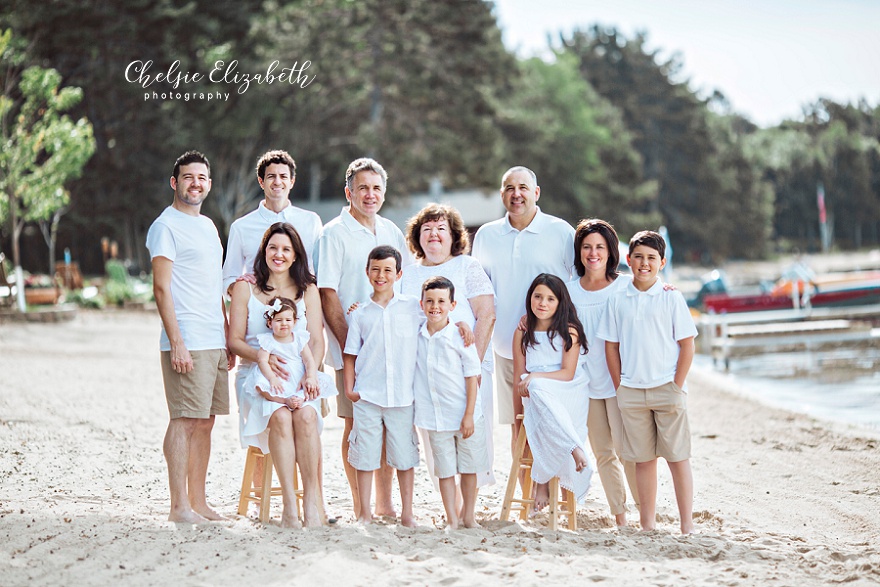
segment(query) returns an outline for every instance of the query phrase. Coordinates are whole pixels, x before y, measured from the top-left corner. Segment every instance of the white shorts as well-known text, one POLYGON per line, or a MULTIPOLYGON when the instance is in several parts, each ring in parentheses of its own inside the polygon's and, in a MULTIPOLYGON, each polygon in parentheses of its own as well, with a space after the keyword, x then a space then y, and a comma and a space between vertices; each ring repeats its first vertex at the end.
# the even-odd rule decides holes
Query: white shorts
POLYGON ((434 462, 434 473, 438 478, 443 479, 459 474, 474 474, 486 472, 489 467, 484 419, 482 415, 474 424, 474 433, 467 439, 463 438, 460 431, 428 431, 434 462))
POLYGON ((418 465, 419 458, 417 434, 414 425, 414 406, 384 408, 361 399, 353 404, 353 427, 349 437, 349 446, 348 461, 358 471, 372 471, 380 468, 383 439, 383 431, 385 431, 386 457, 388 465, 396 469, 406 471, 418 465))

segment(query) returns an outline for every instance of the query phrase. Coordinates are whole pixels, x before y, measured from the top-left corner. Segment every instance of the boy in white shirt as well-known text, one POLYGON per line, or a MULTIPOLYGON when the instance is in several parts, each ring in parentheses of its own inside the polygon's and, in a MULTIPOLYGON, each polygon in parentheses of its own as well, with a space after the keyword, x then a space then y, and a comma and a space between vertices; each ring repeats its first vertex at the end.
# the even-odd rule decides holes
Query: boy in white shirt
POLYGON ((475 505, 477 493, 477 473, 486 470, 488 461, 483 416, 478 397, 478 377, 482 371, 475 345, 466 347, 455 324, 450 322, 449 314, 455 307, 453 283, 447 278, 438 276, 428 279, 422 286, 421 306, 427 319, 419 333, 414 393, 415 397, 415 425, 428 431, 437 477, 449 527, 456 530, 461 522, 467 529, 480 527, 475 518, 475 505), (459 520, 456 504, 455 474, 461 474, 462 514, 459 520))
POLYGON ((373 290, 370 301, 351 312, 343 358, 345 395, 353 402, 353 428, 350 435, 348 461, 357 471, 357 480, 360 503, 359 522, 368 523, 372 521, 371 494, 373 471, 380 468, 384 429, 388 465, 397 470, 402 502, 401 524, 414 528, 413 501, 414 468, 419 460, 417 437, 414 426, 413 385, 416 357, 416 338, 422 316, 417 298, 395 294, 393 287, 402 274, 402 260, 400 252, 392 246, 382 245, 371 250, 367 263, 367 275, 373 290))
POLYGON ((598 327, 598 337, 605 340, 606 360, 615 387, 625 432, 622 458, 636 463, 636 481, 639 498, 642 530, 654 530, 656 518, 657 457, 663 457, 667 462, 673 478, 682 534, 693 534, 693 479, 690 464, 691 444, 686 402, 685 381, 694 356, 697 331, 682 294, 674 290, 666 291, 657 273, 666 265, 664 240, 657 232, 643 230, 631 238, 627 260, 633 272, 633 282, 611 298, 598 327))

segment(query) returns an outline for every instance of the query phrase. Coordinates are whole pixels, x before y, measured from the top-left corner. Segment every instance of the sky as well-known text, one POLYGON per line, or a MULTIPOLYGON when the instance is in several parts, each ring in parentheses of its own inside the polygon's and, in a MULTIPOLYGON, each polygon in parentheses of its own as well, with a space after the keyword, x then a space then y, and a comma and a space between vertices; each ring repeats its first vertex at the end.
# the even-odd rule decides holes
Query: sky
POLYGON ((708 97, 715 88, 725 94, 733 109, 761 126, 772 126, 787 118, 800 118, 804 106, 823 97, 846 103, 864 98, 872 105, 880 104, 880 0, 554 0, 495 0, 496 12, 506 46, 522 56, 547 55, 548 33, 558 45, 558 33, 597 23, 614 26, 630 38, 637 31, 647 31, 647 46, 666 58, 677 53, 691 88, 708 97))

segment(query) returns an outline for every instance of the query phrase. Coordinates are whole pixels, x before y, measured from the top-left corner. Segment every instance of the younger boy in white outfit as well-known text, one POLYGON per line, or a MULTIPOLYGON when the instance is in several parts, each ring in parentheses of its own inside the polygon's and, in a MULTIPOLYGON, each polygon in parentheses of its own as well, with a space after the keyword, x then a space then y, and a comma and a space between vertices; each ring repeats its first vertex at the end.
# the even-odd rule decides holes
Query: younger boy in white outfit
POLYGON ((633 283, 610 298, 598 328, 597 336, 605 341, 606 359, 612 380, 617 390, 617 397, 624 426, 623 459, 636 463, 636 478, 640 507, 640 521, 643 530, 653 530, 656 522, 657 458, 664 457, 671 471, 679 511, 682 535, 693 533, 693 480, 690 463, 691 443, 687 409, 686 378, 694 356, 697 331, 682 294, 674 290, 666 291, 657 273, 666 265, 664 240, 657 232, 643 230, 631 238, 627 260, 633 272, 633 283))
POLYGON ((415 526, 413 511, 414 468, 419 460, 417 437, 414 426, 413 385, 416 357, 416 338, 422 317, 418 299, 395 294, 393 287, 402 274, 402 260, 400 252, 392 246, 378 246, 369 253, 366 271, 373 290, 369 302, 352 311, 343 358, 345 395, 353 402, 353 427, 349 440, 348 462, 356 469, 360 509, 359 522, 368 523, 372 522, 371 491, 373 472, 380 467, 384 429, 386 437, 387 464, 397 470, 402 502, 401 524, 410 527, 415 526))
POLYGON ((437 276, 429 279, 422 286, 421 306, 427 319, 419 334, 414 394, 415 398, 415 425, 428 431, 434 462, 434 473, 439 479, 440 490, 449 527, 456 530, 460 523, 467 528, 480 527, 475 518, 475 505, 477 493, 477 474, 486 470, 488 459, 483 417, 477 380, 481 372, 480 360, 474 345, 466 347, 456 327, 449 319, 449 314, 455 307, 453 282, 446 278, 437 276), (456 504, 455 474, 461 474, 462 514, 459 520, 456 504))

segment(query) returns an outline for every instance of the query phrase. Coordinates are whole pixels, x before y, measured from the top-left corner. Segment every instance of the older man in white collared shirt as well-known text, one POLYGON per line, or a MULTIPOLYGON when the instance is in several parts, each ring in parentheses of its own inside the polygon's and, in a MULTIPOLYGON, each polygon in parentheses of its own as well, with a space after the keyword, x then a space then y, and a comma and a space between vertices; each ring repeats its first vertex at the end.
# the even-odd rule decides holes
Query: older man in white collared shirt
MULTIPOLYGON (((356 473, 348 461, 349 437, 353 424, 353 410, 351 402, 345 397, 342 376, 343 363, 341 346, 345 344, 348 334, 347 309, 355 302, 366 302, 373 291, 366 273, 367 258, 373 248, 380 245, 392 245, 402 254, 404 266, 411 262, 404 236, 398 227, 388 220, 378 215, 385 198, 387 174, 379 163, 369 158, 362 158, 352 162, 347 169, 345 195, 350 205, 342 210, 339 216, 327 223, 316 248, 315 262, 323 312, 328 331, 329 354, 326 362, 337 371, 337 415, 345 420, 342 444, 343 462, 355 502, 355 513, 359 515, 356 473)), ((376 477, 376 513, 380 515, 394 515, 391 499, 391 470, 385 464, 376 477)))
POLYGON ((499 424, 512 424, 512 439, 517 435, 516 415, 522 413, 521 397, 513 393, 513 335, 521 318, 526 312, 526 297, 530 283, 539 273, 551 273, 566 281, 570 281, 574 264, 574 229, 562 219, 543 213, 537 205, 541 193, 534 172, 525 167, 517 166, 506 171, 502 178, 501 197, 507 213, 503 218, 484 225, 477 231, 471 255, 478 259, 492 282, 496 301, 496 320, 493 340, 499 424))

